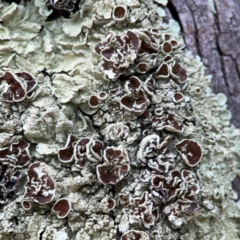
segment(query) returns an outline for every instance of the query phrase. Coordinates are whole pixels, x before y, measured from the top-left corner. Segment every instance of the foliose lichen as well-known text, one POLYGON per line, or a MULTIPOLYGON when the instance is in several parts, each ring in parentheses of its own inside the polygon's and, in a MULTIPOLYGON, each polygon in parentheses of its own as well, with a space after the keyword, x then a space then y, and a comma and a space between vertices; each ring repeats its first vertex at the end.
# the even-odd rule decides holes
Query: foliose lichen
POLYGON ((0 239, 11 239, 102 240, 119 239, 123 240, 224 239, 235 240, 240 238, 239 212, 240 204, 238 183, 240 176, 239 148, 240 140, 240 131, 229 124, 231 115, 226 108, 226 97, 222 94, 214 95, 209 86, 211 77, 204 74, 205 68, 199 58, 194 58, 184 50, 184 43, 176 25, 163 23, 161 16, 162 10, 159 4, 166 5, 166 1, 109 0, 55 1, 34 0, 15 2, 4 1, 0 3, 0 94, 0 239))

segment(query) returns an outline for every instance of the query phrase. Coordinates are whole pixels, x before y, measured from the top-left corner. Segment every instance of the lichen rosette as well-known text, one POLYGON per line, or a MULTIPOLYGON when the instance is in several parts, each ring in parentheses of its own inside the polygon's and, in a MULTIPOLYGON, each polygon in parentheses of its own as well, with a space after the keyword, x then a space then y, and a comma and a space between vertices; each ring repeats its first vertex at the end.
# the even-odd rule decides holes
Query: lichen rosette
POLYGON ((25 141, 21 139, 20 141, 11 144, 10 147, 6 147, 2 149, 0 149, 0 204, 4 204, 8 202, 8 194, 16 189, 24 175, 24 172, 20 170, 22 168, 26 166, 29 162, 31 158, 29 150, 30 144, 25 141))
POLYGON ((80 169, 84 168, 85 164, 90 163, 94 163, 96 164, 102 161, 102 156, 104 147, 102 142, 98 140, 94 140, 90 138, 80 138, 78 141, 73 135, 69 135, 65 146, 58 151, 58 156, 59 160, 63 163, 69 163, 75 160, 75 166, 80 169))
POLYGON ((4 81, 6 82, 6 86, 4 91, 3 91, 1 95, 4 101, 9 102, 18 102, 22 101, 26 98, 30 97, 32 91, 36 88, 37 84, 37 82, 29 73, 25 72, 11 73, 13 72, 5 72, 5 74, 4 75, 0 77, 0 81, 4 81))
POLYGON ((8 193, 9 193, 13 191, 17 186, 17 185, 23 176, 23 172, 22 174, 21 171, 17 170, 14 163, 10 159, 6 159, 4 160, 0 160, 0 204, 4 204, 8 202, 8 197, 7 199, 8 193))
POLYGON ((49 203, 54 199, 55 195, 55 183, 51 177, 46 171, 45 168, 48 167, 44 164, 39 162, 34 162, 29 168, 27 174, 28 180, 26 184, 25 185, 25 198, 28 199, 32 200, 37 203, 40 204, 45 204, 49 203))
POLYGON ((159 51, 159 47, 157 37, 155 36, 159 37, 159 31, 141 31, 134 29, 133 31, 129 30, 123 35, 118 35, 113 32, 108 32, 106 35, 104 40, 96 45, 95 50, 101 57, 100 67, 103 72, 109 80, 116 81, 119 76, 124 75, 131 75, 135 72, 143 74, 149 71, 157 66, 158 60, 156 57, 159 51))
POLYGON ((158 219, 159 217, 159 208, 156 203, 153 202, 148 192, 144 192, 141 197, 138 197, 131 199, 130 204, 130 212, 129 210, 130 218, 130 223, 137 223, 139 224, 141 228, 149 228, 153 226, 158 219))
POLYGON ((116 79, 122 74, 129 68, 130 64, 134 64, 133 63, 137 56, 137 52, 140 46, 140 42, 137 35, 132 31, 127 31, 126 35, 123 36, 117 35, 113 32, 108 32, 105 37, 104 41, 97 44, 94 50, 102 57, 102 61, 101 66, 104 72, 109 79, 116 79))
POLYGON ((104 184, 114 184, 118 183, 122 179, 127 177, 130 171, 130 167, 129 160, 126 149, 111 147, 109 147, 104 150, 104 155, 103 153, 105 163, 97 166, 97 174, 100 182, 104 184))

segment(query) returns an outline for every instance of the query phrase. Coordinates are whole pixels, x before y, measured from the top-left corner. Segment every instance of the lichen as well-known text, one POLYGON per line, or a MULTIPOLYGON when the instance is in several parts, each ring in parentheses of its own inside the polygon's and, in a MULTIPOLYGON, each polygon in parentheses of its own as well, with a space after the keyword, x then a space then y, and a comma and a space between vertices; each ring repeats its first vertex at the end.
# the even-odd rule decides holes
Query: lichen
POLYGON ((179 27, 173 20, 166 24, 159 15, 161 7, 156 3, 165 6, 167 1, 118 0, 96 1, 87 0, 77 1, 52 1, 36 0, 15 2, 2 1, 0 5, 0 94, 0 239, 84 240, 137 239, 145 240, 194 239, 198 240, 219 239, 235 240, 240 238, 239 212, 240 204, 238 183, 240 178, 239 157, 240 131, 230 124, 231 114, 226 108, 226 96, 222 94, 213 94, 209 86, 212 77, 206 75, 202 61, 184 50, 184 42, 179 31, 179 27))

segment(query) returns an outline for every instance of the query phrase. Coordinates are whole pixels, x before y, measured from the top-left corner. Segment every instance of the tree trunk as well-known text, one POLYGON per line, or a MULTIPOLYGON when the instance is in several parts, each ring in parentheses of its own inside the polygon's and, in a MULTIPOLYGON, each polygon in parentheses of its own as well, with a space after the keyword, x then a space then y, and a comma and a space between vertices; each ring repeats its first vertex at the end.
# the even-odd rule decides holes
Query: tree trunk
POLYGON ((240 1, 236 0, 214 0, 214 8, 210 4, 211 0, 169 0, 166 10, 167 13, 166 20, 173 18, 179 22, 181 26, 187 49, 191 51, 194 56, 199 55, 206 67, 206 74, 212 75, 212 81, 211 86, 215 94, 216 93, 224 93, 228 98, 228 108, 232 114, 232 122, 236 127, 240 128, 240 14, 240 1))

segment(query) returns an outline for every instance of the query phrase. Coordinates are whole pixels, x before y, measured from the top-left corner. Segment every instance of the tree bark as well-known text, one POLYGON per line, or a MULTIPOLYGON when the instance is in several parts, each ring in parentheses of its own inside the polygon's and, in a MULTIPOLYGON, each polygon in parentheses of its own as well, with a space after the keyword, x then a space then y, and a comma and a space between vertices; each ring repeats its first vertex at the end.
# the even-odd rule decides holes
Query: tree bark
POLYGON ((215 14, 209 3, 209 0, 169 0, 166 11, 167 11, 166 19, 173 18, 179 22, 181 26, 187 49, 191 51, 194 56, 199 55, 206 67, 206 74, 212 75, 212 81, 211 86, 214 93, 224 93, 228 98, 228 108, 232 114, 232 122, 236 127, 240 128, 240 13, 240 1, 236 0, 214 0, 214 1, 216 11, 215 14))

